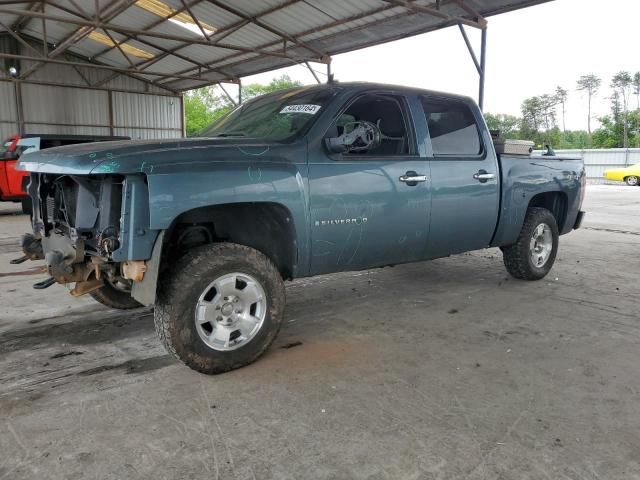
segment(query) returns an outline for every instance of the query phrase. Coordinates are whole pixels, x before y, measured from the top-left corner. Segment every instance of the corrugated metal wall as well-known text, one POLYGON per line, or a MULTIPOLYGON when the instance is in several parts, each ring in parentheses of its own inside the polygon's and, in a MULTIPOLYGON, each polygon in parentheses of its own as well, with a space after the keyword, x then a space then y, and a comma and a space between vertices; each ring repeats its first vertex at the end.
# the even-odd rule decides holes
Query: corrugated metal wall
POLYGON ((115 128, 114 135, 127 135, 133 138, 151 139, 182 136, 180 135, 167 135, 171 133, 181 133, 179 123, 176 131, 175 121, 182 116, 181 99, 172 97, 135 94, 137 93, 112 92, 112 98, 115 128))
MULTIPOLYGON (((81 135, 122 135, 137 139, 162 138, 178 138, 183 136, 183 118, 182 97, 159 87, 134 78, 96 69, 53 64, 41 66, 25 80, 19 82, 19 102, 16 102, 16 84, 0 74, 0 141, 20 131, 20 108, 22 112, 23 133, 59 133, 81 135)), ((25 71, 33 66, 34 62, 20 61, 19 71, 25 71)))
POLYGON ((580 156, 584 159, 588 180, 592 183, 604 183, 603 174, 605 169, 629 166, 640 162, 640 148, 631 148, 627 149, 621 148, 615 149, 570 150, 554 150, 558 154, 576 156, 580 156))
POLYGON ((18 131, 17 114, 15 96, 15 89, 13 83, 4 82, 0 82, 0 142, 18 131))
POLYGON ((25 133, 56 133, 110 135, 109 107, 109 94, 105 91, 67 87, 27 84, 22 84, 22 103, 25 133))

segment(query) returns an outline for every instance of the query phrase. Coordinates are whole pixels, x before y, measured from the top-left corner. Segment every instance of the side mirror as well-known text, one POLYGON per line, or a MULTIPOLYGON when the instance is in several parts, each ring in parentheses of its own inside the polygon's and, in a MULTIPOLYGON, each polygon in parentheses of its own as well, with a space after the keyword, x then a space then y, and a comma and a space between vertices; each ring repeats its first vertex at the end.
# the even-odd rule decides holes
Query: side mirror
POLYGON ((340 153, 366 151, 376 147, 380 145, 381 137, 380 129, 374 123, 367 121, 360 121, 356 122, 351 122, 344 125, 344 133, 336 137, 325 138, 325 147, 332 153, 340 153))

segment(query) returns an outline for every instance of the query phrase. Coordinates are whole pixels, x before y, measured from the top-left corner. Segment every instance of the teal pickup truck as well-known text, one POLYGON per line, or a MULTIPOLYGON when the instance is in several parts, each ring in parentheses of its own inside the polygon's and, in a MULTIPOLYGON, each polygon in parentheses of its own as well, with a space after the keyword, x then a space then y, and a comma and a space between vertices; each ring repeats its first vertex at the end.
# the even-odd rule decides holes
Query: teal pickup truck
POLYGON ((293 278, 427 260, 486 247, 501 247, 508 272, 518 279, 535 280, 545 277, 555 261, 559 236, 579 227, 583 214, 580 210, 585 190, 585 173, 582 159, 545 155, 532 156, 529 151, 498 154, 478 106, 468 98, 412 88, 362 83, 334 83, 280 91, 247 102, 202 132, 199 138, 164 140, 108 142, 54 148, 23 156, 18 167, 31 173, 29 192, 33 202, 33 232, 22 237, 23 257, 14 261, 44 259, 50 278, 33 286, 44 289, 54 283, 73 284, 72 295, 88 294, 107 306, 124 309, 154 304, 156 331, 167 349, 193 369, 212 375, 251 363, 271 345, 282 323, 285 301, 284 281, 293 278))

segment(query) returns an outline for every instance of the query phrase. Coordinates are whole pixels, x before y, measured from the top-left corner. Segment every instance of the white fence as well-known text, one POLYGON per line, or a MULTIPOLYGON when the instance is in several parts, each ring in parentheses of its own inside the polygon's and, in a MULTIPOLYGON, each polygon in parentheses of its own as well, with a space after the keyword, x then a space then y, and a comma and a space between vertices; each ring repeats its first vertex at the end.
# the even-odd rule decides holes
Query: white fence
POLYGON ((566 150, 555 150, 556 154, 575 156, 581 156, 584 160, 586 169, 587 177, 590 183, 604 183, 603 173, 606 169, 623 167, 635 164, 640 162, 640 148, 616 148, 614 149, 566 150))

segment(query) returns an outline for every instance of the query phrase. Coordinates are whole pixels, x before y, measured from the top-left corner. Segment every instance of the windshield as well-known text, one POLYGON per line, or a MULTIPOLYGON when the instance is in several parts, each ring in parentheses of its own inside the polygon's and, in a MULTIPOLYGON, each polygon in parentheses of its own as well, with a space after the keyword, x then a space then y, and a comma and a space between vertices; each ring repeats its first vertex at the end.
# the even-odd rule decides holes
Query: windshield
POLYGON ((313 123, 323 109, 328 105, 336 93, 338 88, 333 87, 309 90, 309 87, 302 87, 298 89, 282 91, 256 98, 237 108, 202 131, 198 136, 211 137, 245 137, 262 139, 270 141, 285 141, 305 132, 313 123))

